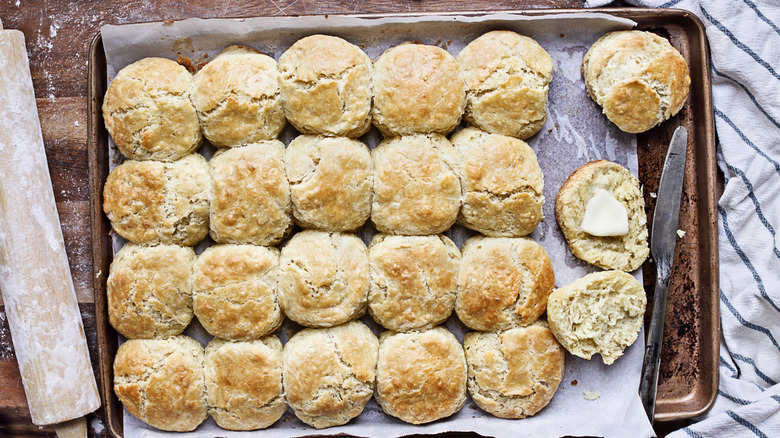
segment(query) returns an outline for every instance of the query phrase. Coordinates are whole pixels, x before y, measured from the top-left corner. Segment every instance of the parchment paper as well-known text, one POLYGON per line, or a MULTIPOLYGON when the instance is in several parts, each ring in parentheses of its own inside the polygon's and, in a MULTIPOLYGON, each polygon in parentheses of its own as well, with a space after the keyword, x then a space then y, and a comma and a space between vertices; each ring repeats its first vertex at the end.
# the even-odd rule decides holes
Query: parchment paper
MULTIPOLYGON (((174 59, 180 54, 197 62, 214 58, 226 45, 238 43, 248 45, 276 58, 300 37, 316 33, 325 33, 342 37, 359 46, 374 60, 386 49, 408 40, 442 46, 454 56, 469 42, 486 31, 497 29, 513 30, 536 39, 552 56, 554 63, 553 79, 550 86, 548 120, 542 130, 527 142, 535 151, 544 174, 544 220, 531 236, 546 249, 554 265, 557 286, 561 286, 598 269, 576 259, 569 251, 554 219, 554 204, 557 191, 571 172, 589 161, 603 158, 620 163, 637 175, 636 137, 620 131, 603 116, 598 106, 587 96, 580 72, 581 60, 588 47, 607 31, 631 28, 634 22, 601 14, 588 13, 530 18, 514 15, 399 17, 372 19, 333 16, 256 18, 243 20, 193 19, 171 23, 154 23, 105 27, 101 29, 110 81, 122 67, 144 57, 159 56, 174 59)), ((473 431, 486 436, 529 436, 542 437, 573 436, 642 437, 653 436, 652 428, 637 396, 645 336, 641 332, 637 341, 611 366, 603 365, 599 355, 588 361, 567 354, 563 381, 550 404, 535 416, 520 420, 498 419, 480 410, 470 399, 455 416, 425 425, 413 426, 384 414, 372 398, 362 414, 347 425, 318 431, 297 420, 290 409, 273 427, 262 431, 233 432, 220 429, 210 418, 187 437, 242 436, 285 437, 340 433, 377 438, 451 431, 473 431)), ((151 428, 125 411, 124 430, 126 437, 151 437, 171 435, 151 428)), ((185 333, 206 344, 211 338, 195 320, 185 333)), ((474 233, 457 226, 447 233, 459 246, 474 233)), ((445 324, 461 341, 467 329, 454 316, 445 324)), ((361 139, 373 148, 382 137, 373 129, 361 139)), ((284 343, 297 327, 288 321, 278 334, 284 343)), ((289 127, 279 138, 287 144, 297 133, 289 127)), ((375 231, 369 224, 359 232, 367 242, 375 231)), ((368 316, 363 319, 375 332, 381 330, 368 316)), ((208 157, 215 150, 208 145, 199 151, 208 157)), ((115 164, 121 159, 114 150, 115 164)), ((117 239, 115 250, 123 243, 117 239)))

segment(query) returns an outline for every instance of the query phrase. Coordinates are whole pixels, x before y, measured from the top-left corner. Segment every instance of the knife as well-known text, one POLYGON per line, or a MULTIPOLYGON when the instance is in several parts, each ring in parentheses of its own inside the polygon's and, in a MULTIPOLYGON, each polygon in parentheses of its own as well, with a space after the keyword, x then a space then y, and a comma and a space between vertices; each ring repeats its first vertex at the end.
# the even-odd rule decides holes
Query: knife
POLYGON ((671 275, 677 234, 688 134, 685 127, 681 126, 674 131, 661 174, 652 226, 652 233, 650 247, 652 256, 656 263, 657 271, 652 317, 647 335, 647 341, 639 389, 639 396, 649 420, 652 424, 654 416, 666 304, 668 288, 671 275))

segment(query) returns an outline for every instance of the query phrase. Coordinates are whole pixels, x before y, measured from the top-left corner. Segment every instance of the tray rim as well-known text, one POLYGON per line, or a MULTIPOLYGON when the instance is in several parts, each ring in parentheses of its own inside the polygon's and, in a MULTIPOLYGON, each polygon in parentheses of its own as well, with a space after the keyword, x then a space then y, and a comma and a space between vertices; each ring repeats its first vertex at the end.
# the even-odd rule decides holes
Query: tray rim
MULTIPOLYGON (((709 241, 711 252, 709 259, 703 260, 702 267, 710 270, 710 295, 715 298, 711 303, 709 315, 710 323, 708 327, 715 333, 720 333, 720 319, 718 294, 719 286, 719 272, 716 201, 716 158, 714 117, 712 99, 709 45, 704 26, 696 15, 686 10, 631 7, 593 9, 577 8, 483 11, 415 12, 402 13, 304 14, 298 16, 338 16, 371 19, 394 17, 473 16, 500 14, 523 16, 564 15, 580 13, 597 13, 635 20, 640 24, 643 19, 663 19, 685 21, 695 29, 695 35, 700 43, 698 55, 701 62, 704 90, 699 90, 702 94, 704 113, 696 115, 703 118, 696 124, 703 127, 703 145, 706 179, 706 195, 697 199, 705 201, 707 223, 702 225, 707 231, 701 235, 709 241)), ((102 47, 102 37, 99 30, 90 43, 88 55, 88 144, 91 240, 93 259, 93 289, 97 327, 99 380, 100 394, 105 404, 104 423, 112 436, 123 437, 123 425, 113 421, 118 412, 121 418, 121 405, 113 391, 112 356, 108 350, 110 344, 109 333, 116 335, 108 323, 105 289, 109 263, 105 257, 106 249, 103 241, 113 231, 102 209, 102 179, 98 171, 101 164, 100 137, 107 137, 102 117, 101 104, 103 96, 99 94, 101 83, 105 81, 105 57, 102 47), (108 233, 98 232, 107 228, 108 233)), ((709 384, 710 392, 698 407, 686 409, 686 403, 691 395, 682 399, 658 400, 654 420, 658 422, 686 420, 702 414, 711 408, 716 398, 719 378, 718 370, 719 343, 716 338, 709 358, 714 367, 710 375, 709 384)), ((151 20, 124 24, 154 23, 162 20, 151 20)), ((227 17, 223 19, 243 20, 250 17, 227 17)))

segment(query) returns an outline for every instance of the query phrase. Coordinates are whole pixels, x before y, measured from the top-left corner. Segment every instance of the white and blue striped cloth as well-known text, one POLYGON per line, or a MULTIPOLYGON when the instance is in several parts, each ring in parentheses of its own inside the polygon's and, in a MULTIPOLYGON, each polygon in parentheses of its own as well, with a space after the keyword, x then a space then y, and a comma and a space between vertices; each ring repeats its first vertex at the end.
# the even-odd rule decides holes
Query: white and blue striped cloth
MULTIPOLYGON (((714 407, 696 423, 673 433, 669 437, 780 437, 780 256, 776 233, 780 228, 780 0, 626 0, 638 6, 686 9, 696 14, 704 23, 711 50, 714 109, 718 142, 718 163, 725 176, 725 190, 718 204, 720 263, 720 308, 722 328, 720 359, 720 386, 714 407)), ((588 0, 585 6, 604 6, 611 0, 588 0)))

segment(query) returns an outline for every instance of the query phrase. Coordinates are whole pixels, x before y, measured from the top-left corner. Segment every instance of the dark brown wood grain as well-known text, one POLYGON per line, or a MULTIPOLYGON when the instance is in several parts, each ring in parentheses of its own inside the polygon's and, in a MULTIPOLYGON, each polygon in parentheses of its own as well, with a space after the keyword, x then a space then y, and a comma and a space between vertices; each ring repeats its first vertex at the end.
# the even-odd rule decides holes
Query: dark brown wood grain
MULTIPOLYGON (((142 0, 109 2, 100 0, 65 1, 61 0, 7 0, 0 3, 0 16, 4 28, 21 30, 25 36, 48 161, 68 255, 94 366, 97 360, 95 313, 92 282, 93 274, 90 217, 90 200, 87 143, 88 96, 87 69, 88 52, 91 41, 102 25, 165 20, 178 20, 193 17, 203 18, 290 15, 415 12, 492 11, 538 8, 581 8, 584 0, 452 0, 435 1, 415 0, 276 0, 272 1, 244 0, 217 2, 210 0, 142 0)), ((0 436, 29 437, 55 437, 53 428, 40 428, 31 423, 5 316, 0 301, 0 436)), ((109 436, 101 420, 102 410, 89 416, 91 436, 109 436)))

